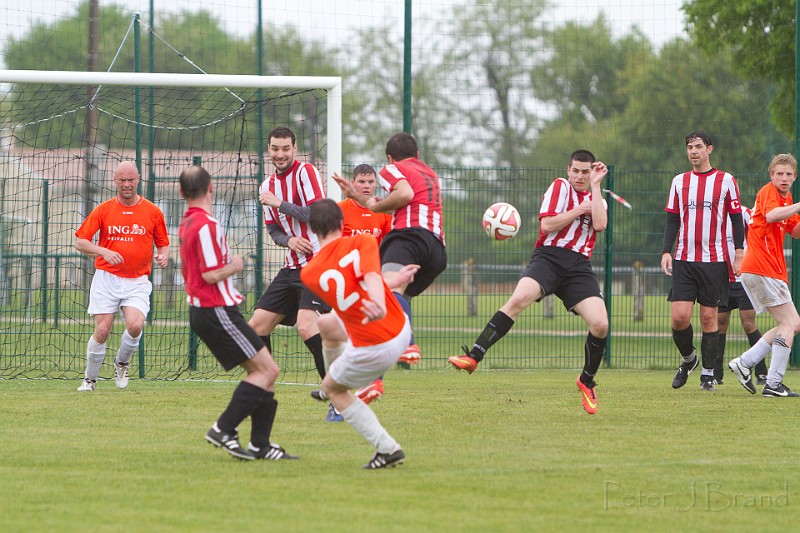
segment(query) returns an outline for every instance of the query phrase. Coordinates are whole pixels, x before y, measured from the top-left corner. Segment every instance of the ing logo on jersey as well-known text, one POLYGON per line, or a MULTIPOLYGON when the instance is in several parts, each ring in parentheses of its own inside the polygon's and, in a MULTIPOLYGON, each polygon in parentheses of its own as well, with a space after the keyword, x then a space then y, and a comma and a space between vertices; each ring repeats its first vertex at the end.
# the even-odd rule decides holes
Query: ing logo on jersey
POLYGON ((109 236, 120 235, 145 235, 147 232, 144 226, 135 223, 131 226, 125 225, 113 225, 107 226, 107 232, 109 236))

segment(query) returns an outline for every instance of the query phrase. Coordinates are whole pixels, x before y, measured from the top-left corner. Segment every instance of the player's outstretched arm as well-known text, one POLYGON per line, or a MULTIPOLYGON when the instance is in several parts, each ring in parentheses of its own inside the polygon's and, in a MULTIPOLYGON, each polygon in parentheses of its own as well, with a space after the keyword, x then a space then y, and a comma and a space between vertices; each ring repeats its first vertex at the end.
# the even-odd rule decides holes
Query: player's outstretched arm
POLYGON ((336 182, 339 187, 343 197, 352 199, 364 207, 367 207, 367 203, 369 200, 369 196, 362 194, 353 186, 351 182, 343 178, 336 171, 332 175, 332 179, 336 182))
POLYGON ((386 213, 390 213, 409 204, 414 197, 414 192, 411 186, 405 179, 398 181, 390 193, 383 199, 371 198, 366 202, 366 207, 375 212, 386 213))
POLYGON ((403 287, 412 282, 416 273, 420 268, 420 266, 415 264, 408 265, 404 265, 397 273, 397 275, 388 280, 384 279, 390 290, 396 290, 403 287))

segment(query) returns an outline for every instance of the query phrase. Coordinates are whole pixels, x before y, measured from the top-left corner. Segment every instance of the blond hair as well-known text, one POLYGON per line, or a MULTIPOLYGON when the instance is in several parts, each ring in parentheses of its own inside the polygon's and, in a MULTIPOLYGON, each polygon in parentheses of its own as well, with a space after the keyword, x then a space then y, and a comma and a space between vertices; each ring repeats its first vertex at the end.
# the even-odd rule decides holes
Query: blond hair
POLYGON ((797 172, 797 161, 795 157, 791 154, 787 153, 782 153, 784 154, 779 154, 773 157, 769 165, 768 169, 771 174, 777 165, 788 165, 792 167, 795 173, 797 172))

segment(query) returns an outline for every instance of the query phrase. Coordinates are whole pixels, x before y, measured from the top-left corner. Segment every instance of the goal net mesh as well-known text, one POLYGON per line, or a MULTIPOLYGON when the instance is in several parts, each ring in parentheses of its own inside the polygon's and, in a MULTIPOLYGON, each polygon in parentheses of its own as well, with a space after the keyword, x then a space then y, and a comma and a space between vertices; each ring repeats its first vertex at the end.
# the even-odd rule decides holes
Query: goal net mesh
MULTIPOLYGON (((226 230, 232 252, 245 257, 245 270, 235 281, 247 299, 240 308, 247 319, 261 293, 283 264, 285 250, 274 245, 266 232, 256 192, 261 181, 273 171, 267 156, 259 151, 272 127, 288 124, 297 135, 298 158, 316 164, 324 177, 327 134, 326 89, 247 89, 216 87, 139 87, 108 85, 89 88, 84 85, 17 83, 0 85, 0 320, 0 378, 22 377, 79 379, 84 374, 86 346, 95 324, 86 311, 94 262, 75 251, 75 231, 94 206, 116 195, 112 172, 122 160, 137 162, 141 170, 140 193, 162 209, 170 235, 172 260, 167 268, 153 267, 152 307, 138 354, 134 355, 130 372, 133 378, 164 379, 241 379, 240 373, 226 373, 203 344, 191 334, 179 259, 177 230, 186 205, 179 195, 178 176, 190 163, 199 162, 211 173, 215 187, 214 214, 226 230)), ((281 380, 304 382, 318 379, 310 354, 293 330, 279 326, 271 338, 275 357, 282 370, 281 380)), ((124 321, 119 315, 107 344, 106 358, 99 377, 110 379, 124 321)))

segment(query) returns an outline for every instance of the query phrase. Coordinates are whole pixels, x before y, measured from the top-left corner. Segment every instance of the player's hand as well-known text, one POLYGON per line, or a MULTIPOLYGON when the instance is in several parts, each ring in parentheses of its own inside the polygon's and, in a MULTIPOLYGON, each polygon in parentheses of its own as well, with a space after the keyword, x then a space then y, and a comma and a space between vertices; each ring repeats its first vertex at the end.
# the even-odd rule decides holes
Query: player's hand
POLYGON ((124 259, 122 255, 117 252, 106 249, 104 249, 100 254, 107 263, 111 265, 117 265, 123 263, 124 259))
POLYGON ((401 283, 402 285, 406 285, 412 282, 414 278, 414 276, 420 268, 420 266, 415 264, 411 264, 409 265, 405 265, 398 271, 397 278, 401 283))
POLYGON ((671 253, 662 253, 661 267, 663 272, 668 276, 672 277, 673 265, 673 259, 671 253))
POLYGON ((366 324, 370 322, 382 319, 386 314, 386 308, 381 306, 370 300, 362 300, 362 305, 359 310, 366 316, 362 321, 362 324, 366 324))
POLYGON ((259 200, 261 204, 267 206, 275 208, 279 208, 281 204, 281 201, 276 195, 269 191, 264 191, 259 196, 259 200))
POLYGON ((288 247, 294 251, 303 254, 308 254, 313 253, 313 246, 309 240, 301 237, 291 237, 288 242, 288 247))
POLYGON ((592 164, 592 169, 590 175, 590 183, 593 185, 600 185, 602 181, 607 174, 608 170, 605 164, 599 161, 597 161, 592 164))
POLYGON ((735 253, 734 259, 732 267, 735 275, 738 277, 741 273, 741 268, 743 257, 743 250, 737 249, 735 253))
POLYGON ((348 198, 355 198, 358 194, 351 182, 347 180, 342 177, 336 172, 332 173, 332 178, 340 188, 343 197, 348 198))
POLYGON ((239 255, 233 255, 229 257, 228 264, 234 268, 236 273, 243 271, 244 267, 244 262, 243 258, 239 255))
POLYGON ((592 215, 592 204, 591 200, 586 199, 581 202, 577 208, 576 208, 581 215, 592 215))
POLYGON ((161 254, 157 253, 155 254, 154 255, 154 259, 157 264, 161 267, 163 268, 167 267, 169 260, 169 256, 166 254, 161 254))

